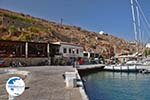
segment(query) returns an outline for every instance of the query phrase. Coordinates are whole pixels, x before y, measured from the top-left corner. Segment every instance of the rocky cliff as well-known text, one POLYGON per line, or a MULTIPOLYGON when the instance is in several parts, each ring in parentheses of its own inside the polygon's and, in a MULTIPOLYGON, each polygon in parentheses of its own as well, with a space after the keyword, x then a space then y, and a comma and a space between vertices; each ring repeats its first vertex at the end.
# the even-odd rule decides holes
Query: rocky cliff
POLYGON ((135 47, 134 46, 129 44, 128 42, 123 39, 121 39, 111 35, 109 35, 109 33, 100 34, 95 32, 91 32, 80 27, 75 26, 63 25, 59 23, 52 22, 38 18, 33 17, 29 15, 26 15, 22 13, 18 13, 2 9, 0 9, 0 38, 1 40, 24 41, 35 41, 33 42, 41 41, 52 42, 57 41, 70 42, 75 44, 79 44, 83 46, 87 51, 92 51, 97 52, 106 57, 109 57, 114 55, 114 50, 117 54, 130 53, 135 51, 135 47))

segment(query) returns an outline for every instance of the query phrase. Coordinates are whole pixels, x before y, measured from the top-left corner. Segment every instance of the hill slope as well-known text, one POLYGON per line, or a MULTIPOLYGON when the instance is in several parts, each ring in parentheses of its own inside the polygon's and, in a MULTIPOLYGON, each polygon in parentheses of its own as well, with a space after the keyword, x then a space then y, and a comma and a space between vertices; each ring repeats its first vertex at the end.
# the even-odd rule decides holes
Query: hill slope
POLYGON ((2 9, 0 9, 0 38, 1 40, 24 41, 37 41, 52 42, 56 41, 71 42, 75 44, 79 44, 83 46, 84 46, 85 50, 90 51, 94 51, 99 53, 103 55, 104 56, 113 56, 114 54, 114 50, 115 50, 117 54, 128 53, 132 51, 133 52, 135 51, 134 46, 129 45, 129 43, 128 42, 124 40, 111 35, 106 34, 102 34, 102 35, 97 33, 88 31, 76 26, 61 25, 61 24, 53 22, 51 22, 41 19, 33 17, 32 16, 14 12, 2 9))

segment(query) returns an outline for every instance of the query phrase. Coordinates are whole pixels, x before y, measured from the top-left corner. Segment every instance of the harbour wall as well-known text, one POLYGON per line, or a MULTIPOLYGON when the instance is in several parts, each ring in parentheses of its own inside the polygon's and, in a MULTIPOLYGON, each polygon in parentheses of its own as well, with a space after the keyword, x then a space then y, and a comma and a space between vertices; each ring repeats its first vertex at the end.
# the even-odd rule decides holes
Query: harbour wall
POLYGON ((77 67, 75 70, 77 74, 77 77, 81 80, 82 84, 81 82, 82 86, 83 87, 79 87, 81 95, 82 95, 82 100, 89 100, 87 93, 86 95, 86 90, 84 86, 84 80, 82 79, 82 75, 86 74, 89 73, 87 74, 91 73, 98 72, 103 70, 105 66, 104 64, 95 64, 91 65, 80 65, 78 69, 77 67))
POLYGON ((42 57, 44 58, 0 58, 3 59, 5 62, 5 66, 10 66, 10 63, 15 62, 16 63, 20 62, 23 63, 28 66, 29 65, 34 65, 32 66, 39 64, 40 62, 44 62, 44 61, 49 59, 46 57, 42 57))
POLYGON ((88 95, 86 93, 83 82, 79 73, 77 69, 75 69, 75 70, 77 74, 78 79, 82 80, 81 81, 81 85, 83 86, 79 87, 80 92, 82 96, 82 100, 89 100, 88 95))

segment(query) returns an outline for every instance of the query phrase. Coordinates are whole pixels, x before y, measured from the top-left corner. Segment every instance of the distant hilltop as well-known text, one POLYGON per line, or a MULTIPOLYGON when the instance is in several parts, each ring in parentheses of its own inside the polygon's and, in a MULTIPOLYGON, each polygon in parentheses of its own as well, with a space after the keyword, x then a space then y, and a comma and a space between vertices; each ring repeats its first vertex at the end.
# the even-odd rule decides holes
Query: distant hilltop
POLYGON ((47 42, 67 42, 82 45, 86 51, 94 52, 98 52, 99 53, 103 56, 105 57, 109 57, 114 56, 114 52, 115 50, 116 54, 120 54, 131 53, 135 51, 135 45, 131 45, 126 41, 122 39, 118 38, 107 33, 100 34, 95 32, 91 32, 80 27, 75 26, 63 25, 60 23, 52 22, 38 18, 33 17, 29 15, 26 15, 22 13, 18 13, 2 9, 0 9, 0 40, 4 40, 21 41, 32 41, 36 42, 40 41, 47 42))

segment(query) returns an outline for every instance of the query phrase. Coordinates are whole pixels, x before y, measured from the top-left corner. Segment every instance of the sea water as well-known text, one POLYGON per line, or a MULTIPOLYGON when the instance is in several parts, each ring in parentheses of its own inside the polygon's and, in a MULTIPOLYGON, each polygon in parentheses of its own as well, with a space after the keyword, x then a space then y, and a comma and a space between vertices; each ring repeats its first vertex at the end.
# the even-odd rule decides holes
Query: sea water
POLYGON ((101 72, 89 74, 83 76, 84 84, 86 92, 90 100, 150 100, 150 74, 133 73, 113 72, 101 71, 101 72))

